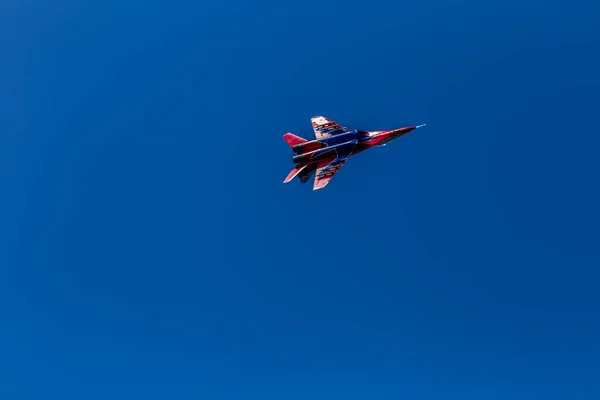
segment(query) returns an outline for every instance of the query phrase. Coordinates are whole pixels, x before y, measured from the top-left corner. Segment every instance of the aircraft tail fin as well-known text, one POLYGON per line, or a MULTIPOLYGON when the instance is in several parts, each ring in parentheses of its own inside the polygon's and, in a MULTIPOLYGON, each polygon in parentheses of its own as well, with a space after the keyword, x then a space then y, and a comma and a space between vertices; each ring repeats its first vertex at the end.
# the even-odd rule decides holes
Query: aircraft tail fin
POLYGON ((292 147, 298 144, 304 143, 309 141, 305 139, 295 135, 291 133, 287 133, 283 135, 283 138, 287 143, 290 147, 292 147))

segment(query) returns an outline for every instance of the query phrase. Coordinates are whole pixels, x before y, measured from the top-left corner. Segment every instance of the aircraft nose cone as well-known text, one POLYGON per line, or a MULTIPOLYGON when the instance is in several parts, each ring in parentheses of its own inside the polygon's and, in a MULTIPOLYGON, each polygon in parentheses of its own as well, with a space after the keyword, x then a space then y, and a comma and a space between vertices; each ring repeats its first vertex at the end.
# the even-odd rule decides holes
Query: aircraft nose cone
POLYGON ((408 127, 400 128, 395 130, 394 133, 395 134, 404 134, 408 133, 417 128, 416 126, 410 126, 408 127))
POLYGON ((397 129, 393 131, 393 134, 396 135, 403 135, 412 131, 418 128, 425 126, 425 124, 420 124, 422 125, 414 126, 409 126, 397 129))

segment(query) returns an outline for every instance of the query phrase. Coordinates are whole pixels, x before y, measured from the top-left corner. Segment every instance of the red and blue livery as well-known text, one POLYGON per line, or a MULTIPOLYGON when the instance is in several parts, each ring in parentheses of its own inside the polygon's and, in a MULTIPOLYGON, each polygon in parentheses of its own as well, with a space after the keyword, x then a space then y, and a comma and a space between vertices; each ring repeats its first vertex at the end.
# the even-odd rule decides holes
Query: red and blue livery
POLYGON ((316 116, 311 119, 313 129, 316 139, 311 141, 287 132, 283 138, 296 154, 292 160, 296 164, 283 183, 287 183, 297 176, 301 183, 305 183, 315 174, 313 190, 323 189, 350 157, 363 151, 376 146, 384 146, 389 142, 397 138, 425 125, 411 126, 391 130, 371 131, 351 130, 338 124, 334 121, 322 116, 316 116))

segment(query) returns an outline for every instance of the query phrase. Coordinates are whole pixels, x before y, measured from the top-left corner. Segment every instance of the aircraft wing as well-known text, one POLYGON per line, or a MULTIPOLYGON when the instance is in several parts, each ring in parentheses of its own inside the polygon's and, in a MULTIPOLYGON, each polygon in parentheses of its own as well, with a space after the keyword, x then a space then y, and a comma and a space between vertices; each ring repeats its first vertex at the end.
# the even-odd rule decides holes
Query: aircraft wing
POLYGON ((321 116, 316 116, 311 118, 311 121, 314 132, 317 139, 321 139, 350 131, 348 129, 325 117, 321 116))
POLYGON ((324 188, 350 157, 358 140, 353 140, 347 147, 345 146, 344 150, 337 152, 337 158, 332 161, 324 161, 318 164, 317 165, 316 173, 314 181, 313 190, 318 190, 324 188))

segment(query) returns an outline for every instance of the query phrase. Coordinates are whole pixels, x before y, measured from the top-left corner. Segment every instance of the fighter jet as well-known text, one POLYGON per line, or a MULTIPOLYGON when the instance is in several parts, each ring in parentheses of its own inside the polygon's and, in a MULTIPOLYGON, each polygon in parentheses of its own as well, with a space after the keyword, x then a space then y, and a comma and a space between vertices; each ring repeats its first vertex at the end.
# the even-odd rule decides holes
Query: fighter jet
POLYGON ((288 183, 297 176, 301 183, 305 183, 315 174, 313 190, 323 189, 351 156, 376 146, 383 146, 395 139, 425 125, 411 126, 391 130, 373 131, 350 130, 323 116, 316 116, 311 118, 312 125, 316 139, 311 141, 290 133, 283 134, 283 138, 296 154, 292 159, 295 165, 283 182, 288 183))

